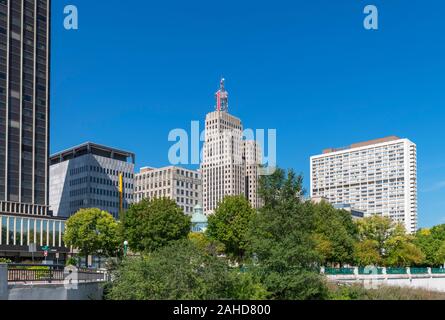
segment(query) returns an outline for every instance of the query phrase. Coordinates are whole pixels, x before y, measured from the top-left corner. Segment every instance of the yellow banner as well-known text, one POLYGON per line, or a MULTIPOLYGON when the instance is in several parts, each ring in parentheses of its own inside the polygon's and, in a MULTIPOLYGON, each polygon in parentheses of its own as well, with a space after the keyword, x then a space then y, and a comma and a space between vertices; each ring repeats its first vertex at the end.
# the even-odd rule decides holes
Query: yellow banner
POLYGON ((122 193, 123 193, 123 175, 121 172, 119 175, 119 192, 122 193))

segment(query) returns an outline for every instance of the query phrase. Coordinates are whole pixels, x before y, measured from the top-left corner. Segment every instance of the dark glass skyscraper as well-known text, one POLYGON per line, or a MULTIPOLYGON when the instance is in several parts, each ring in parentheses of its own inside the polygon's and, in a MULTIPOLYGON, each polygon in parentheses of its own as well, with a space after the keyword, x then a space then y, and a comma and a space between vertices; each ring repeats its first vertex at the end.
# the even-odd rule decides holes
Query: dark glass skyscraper
POLYGON ((11 214, 23 214, 44 215, 48 214, 48 171, 49 125, 49 64, 50 42, 50 0, 0 0, 0 206, 0 212, 11 214))

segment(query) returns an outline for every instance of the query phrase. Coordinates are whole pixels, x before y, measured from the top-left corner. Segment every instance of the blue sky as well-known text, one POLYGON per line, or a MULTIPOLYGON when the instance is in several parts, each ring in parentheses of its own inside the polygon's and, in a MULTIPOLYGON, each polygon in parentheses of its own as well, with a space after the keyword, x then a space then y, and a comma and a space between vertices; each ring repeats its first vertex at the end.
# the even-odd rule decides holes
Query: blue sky
POLYGON ((443 22, 444 2, 439 0, 378 0, 244 1, 207 1, 87 0, 53 0, 51 106, 51 151, 55 152, 86 141, 92 141, 134 151, 137 155, 137 166, 162 166, 168 164, 168 151, 172 143, 167 140, 169 131, 175 128, 189 128, 191 120, 203 121, 207 112, 212 110, 220 76, 225 76, 230 97, 230 112, 242 119, 246 128, 277 128, 278 165, 302 172, 309 189, 309 157, 328 147, 345 146, 355 142, 393 135, 411 139, 418 145, 419 199, 419 226, 429 226, 445 222, 445 26, 443 22), (63 7, 70 3, 79 8, 79 31, 68 31, 63 28, 63 7), (368 31, 363 28, 363 9, 369 3, 379 8, 379 31, 368 31))

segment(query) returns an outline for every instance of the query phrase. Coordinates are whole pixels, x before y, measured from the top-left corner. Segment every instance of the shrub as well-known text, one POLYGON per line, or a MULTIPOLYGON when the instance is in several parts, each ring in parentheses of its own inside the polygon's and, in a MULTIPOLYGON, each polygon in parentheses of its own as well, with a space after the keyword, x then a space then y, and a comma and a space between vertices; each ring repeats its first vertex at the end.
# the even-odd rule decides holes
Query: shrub
POLYGON ((445 293, 437 292, 420 289, 392 286, 381 286, 376 289, 366 289, 360 285, 339 285, 329 284, 329 299, 332 300, 445 300, 445 293))
POLYGON ((75 257, 71 257, 67 260, 66 265, 67 266, 76 266, 78 265, 78 261, 75 257))

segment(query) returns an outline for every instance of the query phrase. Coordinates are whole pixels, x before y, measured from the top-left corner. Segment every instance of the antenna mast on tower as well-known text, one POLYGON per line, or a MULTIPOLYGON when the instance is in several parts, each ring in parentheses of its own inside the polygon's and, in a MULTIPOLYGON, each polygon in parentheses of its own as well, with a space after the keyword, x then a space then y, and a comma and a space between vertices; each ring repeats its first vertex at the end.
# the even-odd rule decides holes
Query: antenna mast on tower
POLYGON ((217 91, 216 96, 216 111, 227 112, 228 112, 228 93, 225 89, 225 80, 223 77, 220 82, 220 89, 217 91))

